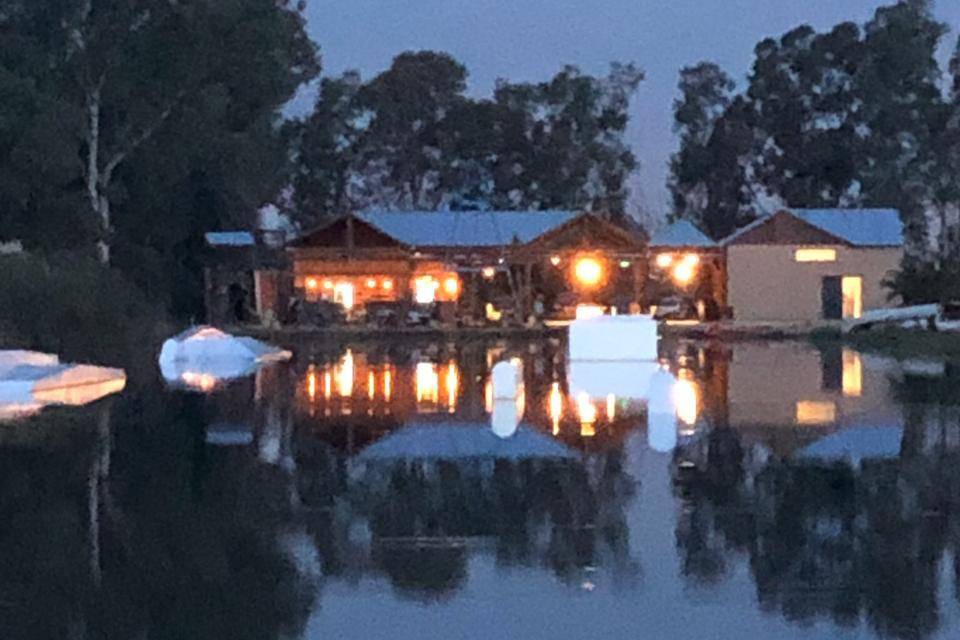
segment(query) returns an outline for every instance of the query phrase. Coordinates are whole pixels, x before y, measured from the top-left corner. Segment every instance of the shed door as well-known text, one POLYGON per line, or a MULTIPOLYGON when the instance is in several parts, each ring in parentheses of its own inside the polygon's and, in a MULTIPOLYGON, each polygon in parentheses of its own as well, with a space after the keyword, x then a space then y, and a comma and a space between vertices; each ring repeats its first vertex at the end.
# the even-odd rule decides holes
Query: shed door
POLYGON ((821 295, 822 303, 822 311, 824 319, 835 320, 842 319, 843 311, 842 277, 838 276, 828 276, 823 278, 822 283, 821 295))

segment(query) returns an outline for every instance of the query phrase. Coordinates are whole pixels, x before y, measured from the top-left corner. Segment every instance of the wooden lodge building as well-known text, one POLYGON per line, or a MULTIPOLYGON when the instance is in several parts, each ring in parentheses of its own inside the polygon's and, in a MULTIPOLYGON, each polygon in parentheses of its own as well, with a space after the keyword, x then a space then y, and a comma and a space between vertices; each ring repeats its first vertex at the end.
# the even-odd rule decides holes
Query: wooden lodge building
MULTIPOLYGON (((256 270, 253 286, 257 314, 285 319, 291 300, 302 308, 332 304, 342 309, 347 320, 373 318, 430 305, 442 321, 465 323, 500 319, 504 313, 523 323, 530 316, 573 316, 578 305, 587 303, 616 306, 624 312, 643 303, 647 270, 645 237, 635 229, 622 227, 599 216, 563 211, 474 211, 466 212, 378 212, 344 215, 285 244, 282 266, 256 270)), ((208 293, 208 310, 214 297, 208 293)))
POLYGON ((647 310, 667 298, 684 298, 687 316, 752 323, 811 323, 860 317, 864 310, 892 306, 882 282, 899 267, 903 252, 903 228, 896 210, 782 210, 759 219, 718 242, 713 242, 687 221, 674 222, 648 239, 642 230, 591 214, 564 211, 374 212, 344 215, 285 244, 246 232, 208 232, 207 242, 215 254, 206 271, 208 322, 228 324, 258 317, 262 323, 319 324, 340 321, 408 321, 411 315, 464 325, 505 321, 525 324, 530 319, 565 319, 604 307, 623 313, 647 310), (312 312, 317 309, 335 310, 335 319, 312 312))

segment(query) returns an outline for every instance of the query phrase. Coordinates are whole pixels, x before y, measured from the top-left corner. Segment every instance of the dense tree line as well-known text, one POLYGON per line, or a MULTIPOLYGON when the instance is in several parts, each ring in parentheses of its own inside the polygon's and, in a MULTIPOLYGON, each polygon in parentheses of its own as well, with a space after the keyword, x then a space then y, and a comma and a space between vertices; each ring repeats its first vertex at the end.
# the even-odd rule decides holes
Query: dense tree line
POLYGON ((901 286, 925 273, 934 283, 927 292, 945 291, 960 255, 958 171, 960 167, 960 48, 946 72, 937 65, 936 53, 948 29, 932 17, 930 0, 904 0, 877 10, 873 18, 862 26, 848 22, 821 33, 804 24, 777 38, 765 39, 755 47, 755 60, 745 88, 739 92, 732 78, 712 62, 704 62, 681 70, 680 97, 675 104, 675 126, 681 146, 672 159, 670 183, 674 204, 673 217, 692 220, 717 239, 740 225, 780 205, 795 207, 892 207, 901 210, 912 254, 900 279, 901 286))
POLYGON ((349 209, 579 209, 615 215, 624 213, 627 195, 626 180, 638 163, 623 140, 630 98, 644 76, 634 66, 614 64, 606 77, 593 77, 570 65, 542 84, 499 82, 491 99, 474 99, 466 95, 467 69, 447 54, 425 51, 403 53, 395 58, 390 68, 365 83, 355 71, 322 81, 314 112, 304 121, 288 127, 295 140, 296 159, 287 208, 305 225, 349 209))
POLYGON ((180 315, 197 314, 203 294, 198 260, 202 253, 202 231, 222 227, 251 226, 255 210, 274 195, 283 179, 288 154, 281 127, 281 109, 319 69, 316 47, 306 35, 301 8, 290 0, 186 0, 59 0, 55 2, 0 0, 0 237, 21 240, 35 256, 62 253, 90 256, 124 274, 135 286, 180 315))

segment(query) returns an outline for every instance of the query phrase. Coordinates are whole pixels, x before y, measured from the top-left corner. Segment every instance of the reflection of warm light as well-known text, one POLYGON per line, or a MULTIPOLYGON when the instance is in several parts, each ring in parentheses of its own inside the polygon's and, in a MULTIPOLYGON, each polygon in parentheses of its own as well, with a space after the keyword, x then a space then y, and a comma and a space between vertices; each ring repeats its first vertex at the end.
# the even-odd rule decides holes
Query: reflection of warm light
POLYGON ((604 307, 599 305, 580 304, 576 306, 575 316, 577 320, 581 320, 594 318, 602 316, 604 313, 604 307))
POLYGON ((306 287, 310 290, 314 290, 318 288, 318 282, 316 278, 310 277, 306 279, 306 287))
POLYGON ((552 431, 555 436, 559 433, 559 426, 563 411, 563 397, 560 389, 559 382, 553 382, 550 391, 548 401, 549 414, 552 421, 552 431))
POLYGON ((445 388, 447 395, 447 405, 450 413, 455 412, 459 385, 459 370, 458 365, 452 361, 448 363, 447 370, 445 377, 445 388))
POLYGON ((594 287, 601 283, 603 276, 603 268, 601 264, 597 259, 589 257, 584 257, 577 260, 574 267, 574 275, 579 284, 586 287, 594 287))
POLYGON ((415 279, 414 284, 414 295, 415 301, 419 304, 428 304, 434 302, 436 295, 436 291, 438 284, 431 276, 423 276, 415 279))
POLYGON ((554 255, 550 257, 550 261, 553 266, 557 266, 561 263, 561 259, 559 255, 554 255))
POLYGON ((520 382, 515 399, 515 406, 518 418, 522 419, 525 412, 526 398, 524 383, 520 382))
POLYGON ((485 411, 488 413, 492 413, 494 400, 493 395, 493 390, 492 379, 488 378, 485 384, 484 389, 484 401, 485 411))
POLYGON ((444 281, 443 286, 445 293, 449 295, 454 297, 458 294, 460 285, 458 277, 452 276, 448 276, 444 281))
POLYGON ((217 378, 211 375, 207 374, 192 372, 184 372, 181 376, 182 383, 190 387, 205 392, 212 391, 216 386, 217 382, 217 378))
POLYGON ((695 382, 684 375, 682 370, 680 377, 674 385, 672 394, 676 412, 677 418, 684 423, 691 426, 696 423, 698 414, 698 389, 695 382))
POLYGON ((672 254, 666 253, 662 253, 656 256, 656 265, 661 268, 666 268, 670 266, 673 262, 673 258, 672 254))
POLYGON ((812 425, 833 423, 836 419, 836 403, 829 401, 798 401, 796 404, 796 422, 801 425, 812 425))
POLYGON ((844 396, 855 397, 861 396, 862 392, 862 361, 859 353, 849 349, 843 349, 842 354, 842 391, 844 396))
POLYGON ((388 278, 383 280, 382 285, 381 285, 384 290, 392 290, 394 285, 393 280, 388 278))
POLYGON ((432 404, 437 404, 439 393, 439 377, 436 364, 432 363, 421 362, 416 365, 415 374, 416 396, 417 403, 432 404))
POLYGON ((376 386, 375 381, 375 375, 373 371, 369 371, 367 380, 368 400, 373 401, 375 397, 376 386))
POLYGON ((483 268, 481 272, 483 277, 486 279, 492 279, 495 274, 495 268, 487 266, 483 268))
POLYGON ((577 397, 577 409, 579 418, 581 425, 581 435, 587 437, 595 435, 594 425, 597 419, 597 408, 586 393, 580 393, 577 397))
POLYGON ((389 368, 384 371, 383 376, 383 390, 384 400, 388 402, 391 400, 392 394, 392 373, 389 368))
POLYGON ((607 395, 606 402, 606 414, 607 420, 612 422, 615 418, 616 412, 616 400, 615 395, 611 393, 607 395))
POLYGON ((352 396, 354 383, 354 360, 352 350, 348 349, 336 368, 337 388, 338 394, 342 397, 347 397, 352 396))
POLYGON ((327 401, 331 398, 332 392, 332 376, 330 370, 324 372, 324 397, 327 401))
POLYGON ((308 396, 311 401, 315 400, 316 396, 317 386, 317 380, 316 373, 312 370, 308 372, 307 379, 307 390, 308 396))
POLYGON ((371 289, 376 287, 376 280, 372 278, 370 278, 366 280, 366 287, 371 289))

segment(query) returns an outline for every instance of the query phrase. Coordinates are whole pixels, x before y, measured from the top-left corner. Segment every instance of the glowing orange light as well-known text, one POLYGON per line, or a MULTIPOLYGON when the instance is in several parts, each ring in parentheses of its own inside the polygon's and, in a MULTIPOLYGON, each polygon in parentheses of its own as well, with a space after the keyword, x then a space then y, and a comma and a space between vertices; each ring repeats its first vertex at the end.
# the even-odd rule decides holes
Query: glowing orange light
POLYGON ((696 263, 686 261, 682 261, 672 270, 672 276, 676 283, 682 285, 687 285, 694 277, 696 270, 696 263))
POLYGON ((385 401, 390 402, 392 395, 392 374, 390 370, 386 369, 383 374, 383 393, 385 401))
POLYGON ((552 423, 552 431, 553 435, 558 435, 560 422, 563 412, 563 399, 558 382, 553 381, 548 399, 548 408, 552 423))
POLYGON ((436 404, 439 396, 439 377, 436 364, 432 363, 421 362, 416 365, 415 374, 416 400, 418 404, 428 405, 428 407, 420 407, 423 409, 436 404))
POLYGON ((376 287, 376 280, 372 278, 370 278, 366 280, 366 287, 371 289, 376 287))
POLYGON ((447 395, 447 405, 449 413, 454 413, 456 407, 459 384, 459 370, 458 366, 453 360, 448 363, 445 379, 445 388, 447 395))
POLYGON ((603 267, 597 259, 588 257, 577 259, 574 269, 574 275, 577 281, 582 285, 586 287, 595 287, 603 280, 603 267))
POLYGON ((593 426, 597 419, 597 411, 596 407, 586 393, 580 393, 577 397, 577 409, 581 425, 581 435, 587 436, 591 436, 595 434, 593 426))
POLYGON ((314 290, 318 288, 318 282, 316 278, 308 277, 305 282, 307 289, 314 290))
POLYGON ((667 268, 672 264, 674 259, 672 254, 666 253, 662 253, 656 256, 656 265, 661 268, 667 268))
POLYGON ((678 379, 673 388, 672 395, 677 417, 684 423, 689 426, 694 426, 697 421, 699 402, 699 391, 690 371, 686 369, 681 369, 678 376, 678 379))
POLYGON ((335 286, 332 280, 325 280, 323 283, 323 288, 326 289, 331 289, 335 286))
POLYGON ((607 420, 612 422, 615 418, 616 408, 616 400, 615 395, 611 393, 607 395, 606 402, 606 414, 607 420))
POLYGON ((316 373, 312 370, 308 373, 307 380, 307 390, 308 396, 311 401, 315 400, 316 396, 317 388, 317 380, 316 373))
POLYGON ((354 383, 354 360, 352 352, 349 348, 336 368, 337 386, 338 394, 342 397, 347 397, 352 396, 354 383))
POLYGON ((557 266, 561 263, 561 259, 559 255, 554 255, 550 257, 550 261, 553 266, 557 266))
POLYGON ((483 277, 486 279, 492 279, 495 275, 495 271, 494 267, 487 266, 483 268, 481 272, 483 277))
POLYGON ((492 413, 494 400, 493 397, 493 392, 492 379, 488 378, 485 384, 484 389, 484 404, 486 413, 492 413))
POLYGON ((384 279, 381 286, 385 290, 392 290, 394 285, 393 280, 391 279, 384 279))
POLYGON ((454 276, 450 276, 445 279, 443 284, 444 290, 447 294, 451 296, 455 296, 458 294, 460 285, 458 278, 454 276))
POLYGON ((330 371, 324 371, 324 398, 328 401, 331 397, 332 393, 332 377, 330 371))
POLYGON ((428 304, 434 302, 436 295, 436 291, 438 284, 431 276, 422 276, 414 279, 414 295, 415 301, 419 304, 428 304))
POLYGON ((375 397, 376 386, 375 381, 375 375, 373 371, 369 371, 367 380, 368 398, 371 401, 373 401, 375 397))

